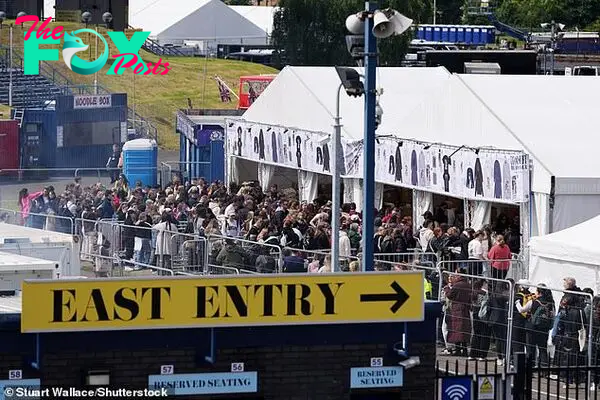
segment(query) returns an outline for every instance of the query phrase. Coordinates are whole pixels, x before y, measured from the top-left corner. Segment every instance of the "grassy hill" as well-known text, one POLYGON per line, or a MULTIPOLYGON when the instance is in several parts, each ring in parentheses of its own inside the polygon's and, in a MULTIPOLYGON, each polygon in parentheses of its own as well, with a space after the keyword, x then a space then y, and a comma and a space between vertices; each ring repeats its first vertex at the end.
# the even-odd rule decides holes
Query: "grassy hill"
MULTIPOLYGON (((191 100, 194 108, 235 108, 237 103, 221 103, 217 85, 213 78, 217 74, 233 89, 237 92, 239 77, 245 75, 276 73, 274 69, 258 64, 225 60, 185 57, 163 57, 163 63, 168 61, 172 70, 165 76, 157 75, 135 76, 130 69, 120 76, 107 76, 108 64, 98 75, 98 84, 113 92, 128 92, 129 107, 135 107, 137 113, 153 122, 158 129, 160 147, 167 149, 177 149, 180 141, 175 131, 175 114, 178 109, 188 108, 188 98, 191 100)), ((67 68, 62 59, 48 63, 75 83, 93 85, 94 76, 85 76, 74 73, 67 68)), ((83 59, 95 59, 95 38, 84 33, 78 35, 90 48, 89 52, 77 53, 83 59)), ((13 29, 14 36, 13 42, 17 53, 22 54, 24 33, 19 25, 13 29)), ((68 22, 52 22, 49 26, 63 25, 68 32, 84 28, 84 25, 68 22)), ((9 42, 7 26, 15 21, 4 21, 4 29, 0 30, 0 42, 5 45, 9 42)), ((159 57, 141 50, 139 54, 145 61, 155 63, 159 57)), ((111 55, 118 53, 109 39, 111 55)), ((98 32, 105 33, 106 29, 99 27, 98 32)), ((99 50, 101 53, 104 47, 100 41, 99 50)), ((62 48, 62 44, 48 47, 62 48)), ((134 31, 126 32, 129 37, 134 31)), ((29 22, 24 31, 29 28, 29 22)))

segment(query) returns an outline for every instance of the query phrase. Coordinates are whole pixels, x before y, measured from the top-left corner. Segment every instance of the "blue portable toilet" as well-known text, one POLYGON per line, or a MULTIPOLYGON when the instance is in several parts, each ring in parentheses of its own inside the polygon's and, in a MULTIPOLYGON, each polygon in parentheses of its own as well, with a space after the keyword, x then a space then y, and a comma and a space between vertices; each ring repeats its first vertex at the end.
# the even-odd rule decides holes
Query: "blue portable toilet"
POLYGON ((460 43, 464 43, 465 41, 465 28, 463 27, 458 27, 457 30, 457 42, 460 43))
POLYGON ((123 147, 123 172, 131 185, 135 185, 135 182, 141 181, 143 185, 155 186, 157 182, 157 167, 158 149, 157 144, 154 140, 148 139, 135 139, 125 143, 123 147))
POLYGON ((422 40, 426 40, 425 31, 425 27, 421 26, 419 26, 417 32, 416 38, 422 40))
POLYGON ((442 41, 441 32, 441 28, 439 27, 434 27, 433 30, 433 41, 439 42, 442 41))
POLYGON ((441 41, 444 42, 449 42, 449 37, 448 33, 449 31, 448 27, 442 27, 441 30, 441 41))
POLYGON ((449 42, 456 43, 457 41, 457 28, 455 27, 450 27, 449 30, 449 42))
POLYGON ((425 40, 428 41, 434 41, 433 35, 433 31, 432 27, 427 26, 426 28, 425 26, 425 40))
POLYGON ((465 43, 470 44, 474 43, 473 42, 473 34, 472 29, 471 27, 467 27, 466 29, 465 27, 465 43))
POLYGON ((480 34, 480 29, 478 28, 473 28, 473 44, 478 45, 482 44, 482 38, 480 34))

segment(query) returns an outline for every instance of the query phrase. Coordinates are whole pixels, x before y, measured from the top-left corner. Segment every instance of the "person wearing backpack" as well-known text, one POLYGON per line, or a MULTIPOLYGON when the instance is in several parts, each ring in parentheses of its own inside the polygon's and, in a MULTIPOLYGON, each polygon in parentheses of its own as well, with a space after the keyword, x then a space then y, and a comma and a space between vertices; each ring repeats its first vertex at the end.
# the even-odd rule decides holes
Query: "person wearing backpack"
POLYGON ((526 340, 527 344, 526 348, 527 354, 535 360, 536 348, 539 352, 538 365, 542 367, 549 366, 547 343, 548 341, 548 332, 552 329, 556 312, 555 306, 551 291, 543 284, 539 284, 536 290, 536 295, 533 301, 529 302, 522 308, 518 311, 526 312, 529 310, 531 316, 527 325, 527 336, 526 340))

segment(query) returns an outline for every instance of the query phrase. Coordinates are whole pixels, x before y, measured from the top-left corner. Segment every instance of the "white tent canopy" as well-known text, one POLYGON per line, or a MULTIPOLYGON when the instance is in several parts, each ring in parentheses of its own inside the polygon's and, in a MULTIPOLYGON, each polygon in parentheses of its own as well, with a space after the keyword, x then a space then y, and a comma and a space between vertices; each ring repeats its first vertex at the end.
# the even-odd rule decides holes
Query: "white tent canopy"
MULTIPOLYGON (((318 132, 331 132, 335 113, 337 91, 341 81, 333 67, 288 67, 281 71, 276 78, 257 99, 243 116, 245 120, 308 130, 318 132)), ((394 68, 380 67, 378 71, 378 86, 384 88, 384 93, 379 100, 384 112, 382 122, 377 131, 379 135, 395 134, 403 137, 401 121, 404 116, 411 112, 412 105, 425 99, 433 97, 451 78, 451 74, 444 68, 394 68)), ((348 140, 363 140, 364 105, 364 98, 349 97, 342 89, 340 108, 344 135, 348 140)))
POLYGON ((153 37, 157 37, 161 44, 170 43, 177 44, 186 41, 209 41, 212 45, 217 44, 266 44, 268 39, 266 32, 219 0, 179 0, 175 2, 167 0, 141 0, 131 5, 130 24, 136 28, 142 28, 146 31, 151 31, 153 37))
POLYGON ((238 13, 261 29, 264 30, 267 35, 271 35, 273 28, 274 15, 278 8, 269 6, 230 6, 230 8, 238 13))
POLYGON ((600 262, 600 249, 597 244, 596 235, 600 227, 600 215, 587 221, 571 227, 548 235, 531 238, 529 245, 530 254, 529 261, 529 279, 532 284, 543 283, 551 287, 561 288, 564 277, 574 277, 580 287, 591 287, 597 292, 600 288, 599 284, 600 262))
MULTIPOLYGON (((392 68, 380 67, 377 73, 377 85, 385 90, 379 101, 385 114, 376 134, 447 145, 522 151, 528 154, 533 163, 531 187, 532 196, 531 227, 533 234, 543 234, 572 226, 600 213, 600 158, 596 154, 600 139, 593 133, 595 129, 594 115, 595 99, 600 91, 600 80, 593 77, 486 75, 452 75, 443 68, 392 68), (555 193, 555 208, 551 215, 549 205, 551 191, 555 193), (552 176, 556 185, 552 189, 552 176)), ((332 130, 336 96, 339 79, 333 67, 286 67, 244 115, 244 120, 326 133, 332 130)), ((341 112, 344 137, 349 140, 362 140, 364 115, 363 98, 352 98, 342 93, 341 112)))

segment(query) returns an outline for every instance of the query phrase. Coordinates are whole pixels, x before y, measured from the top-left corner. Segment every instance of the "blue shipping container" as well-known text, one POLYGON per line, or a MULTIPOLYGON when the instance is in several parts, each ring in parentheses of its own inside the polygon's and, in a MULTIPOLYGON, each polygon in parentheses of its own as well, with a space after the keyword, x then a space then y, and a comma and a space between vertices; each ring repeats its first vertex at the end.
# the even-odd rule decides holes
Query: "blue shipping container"
POLYGON ((148 139, 137 139, 126 142, 123 148, 123 172, 132 186, 138 181, 141 181, 144 186, 148 185, 153 186, 157 184, 157 171, 158 149, 156 141, 148 139))

